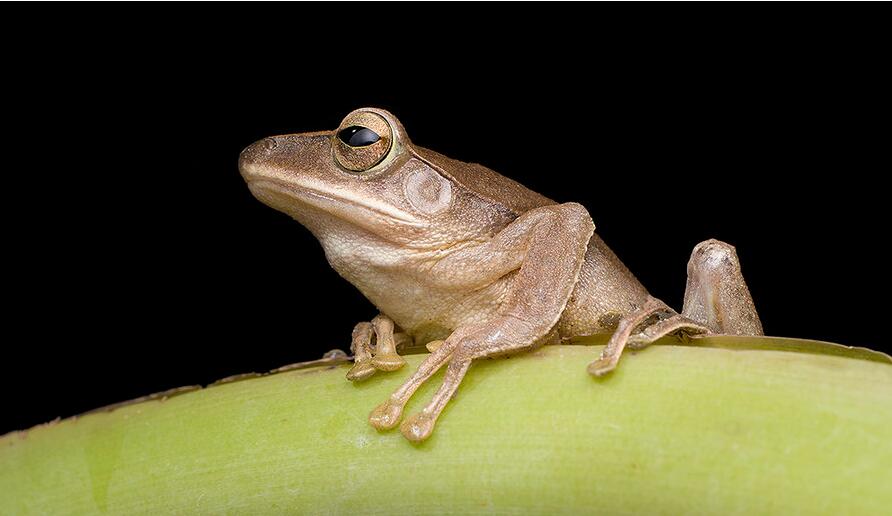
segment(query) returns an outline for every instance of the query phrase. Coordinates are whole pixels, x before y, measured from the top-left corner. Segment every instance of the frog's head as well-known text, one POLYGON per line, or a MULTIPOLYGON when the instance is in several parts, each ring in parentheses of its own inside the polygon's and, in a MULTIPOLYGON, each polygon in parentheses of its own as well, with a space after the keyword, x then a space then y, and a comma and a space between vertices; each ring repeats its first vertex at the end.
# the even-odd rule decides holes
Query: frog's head
POLYGON ((459 162, 413 145, 399 121, 386 110, 365 108, 349 113, 336 131, 276 136, 261 140, 247 147, 240 156, 239 168, 251 191, 260 201, 293 217, 307 227, 321 240, 330 235, 341 235, 357 231, 404 246, 434 247, 493 234, 526 208, 515 204, 529 201, 503 201, 531 194, 542 204, 550 201, 481 166, 459 162), (523 189, 524 195, 512 195, 512 189, 523 189))

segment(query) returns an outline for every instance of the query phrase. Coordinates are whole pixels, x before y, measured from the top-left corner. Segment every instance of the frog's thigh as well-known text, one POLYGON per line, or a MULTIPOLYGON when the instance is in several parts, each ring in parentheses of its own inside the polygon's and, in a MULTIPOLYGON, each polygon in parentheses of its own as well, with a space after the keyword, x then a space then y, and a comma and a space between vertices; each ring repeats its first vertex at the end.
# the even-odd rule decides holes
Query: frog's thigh
POLYGON ((749 290, 744 280, 735 248, 727 243, 712 239, 700 243, 694 249, 688 264, 688 278, 682 314, 687 317, 707 327, 711 333, 737 335, 763 335, 763 329, 749 290))

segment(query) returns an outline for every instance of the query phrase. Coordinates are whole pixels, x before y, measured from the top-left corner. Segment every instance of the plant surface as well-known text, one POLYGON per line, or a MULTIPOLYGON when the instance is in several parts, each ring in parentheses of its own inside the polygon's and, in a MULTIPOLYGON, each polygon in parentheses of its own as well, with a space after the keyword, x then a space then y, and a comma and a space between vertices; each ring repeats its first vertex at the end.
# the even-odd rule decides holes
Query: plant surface
MULTIPOLYGON (((358 385, 343 379, 350 363, 312 367, 251 378, 103 410, 0 437, 0 514, 117 514, 426 513, 776 514, 890 514, 892 505, 892 361, 887 356, 865 350, 787 339, 714 337, 683 346, 672 340, 625 357, 616 372, 599 380, 586 373, 586 364, 597 356, 604 338, 581 340, 582 345, 549 346, 525 355, 475 363, 429 441, 413 446, 396 431, 379 433, 367 424, 366 415, 412 372, 424 356, 408 355, 408 366, 395 373, 379 374, 358 385)), ((405 414, 419 410, 440 382, 439 373, 413 397, 405 414)))

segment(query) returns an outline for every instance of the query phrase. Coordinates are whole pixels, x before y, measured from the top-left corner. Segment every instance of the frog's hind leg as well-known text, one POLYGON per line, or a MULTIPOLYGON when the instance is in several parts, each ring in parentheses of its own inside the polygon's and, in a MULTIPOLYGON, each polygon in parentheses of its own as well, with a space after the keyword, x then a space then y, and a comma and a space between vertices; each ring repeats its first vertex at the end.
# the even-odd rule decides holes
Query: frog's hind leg
POLYGON ((684 336, 705 335, 710 332, 707 328, 688 318, 682 315, 675 314, 646 327, 638 333, 631 336, 628 341, 627 347, 632 350, 639 350, 644 348, 659 339, 667 335, 676 333, 684 336))
POLYGON ((711 333, 735 335, 763 335, 763 329, 750 293, 742 274, 738 258, 734 247, 718 240, 712 239, 700 243, 694 249, 688 264, 688 277, 682 315, 708 328, 711 333))
POLYGON ((682 314, 677 314, 659 300, 649 297, 643 306, 620 321, 619 325, 598 360, 589 365, 588 371, 595 376, 602 376, 615 369, 624 348, 639 349, 670 333, 683 333, 689 335, 721 334, 744 335, 763 335, 763 330, 751 296, 742 275, 734 246, 714 239, 702 242, 695 247, 688 264, 688 279, 682 314))

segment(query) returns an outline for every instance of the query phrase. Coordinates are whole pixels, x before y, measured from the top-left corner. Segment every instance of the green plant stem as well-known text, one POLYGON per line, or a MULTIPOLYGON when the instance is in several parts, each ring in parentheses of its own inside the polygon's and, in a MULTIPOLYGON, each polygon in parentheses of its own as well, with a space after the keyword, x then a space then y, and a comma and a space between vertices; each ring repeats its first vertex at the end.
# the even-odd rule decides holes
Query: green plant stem
MULTIPOLYGON (((762 348, 748 349, 663 345, 625 356, 616 372, 600 380, 587 375, 585 367, 600 351, 600 346, 553 346, 513 358, 476 362, 439 422, 432 438, 419 446, 408 443, 397 431, 378 433, 366 423, 366 415, 414 370, 424 356, 408 356, 408 368, 354 385, 343 379, 349 364, 302 369, 228 383, 163 399, 141 402, 8 434, 0 439, 0 514, 130 514, 415 513, 516 513, 693 514, 889 514, 892 509, 892 367, 882 355, 802 344, 808 352, 773 351, 782 341, 713 338, 705 345, 762 348)), ((415 412, 429 399, 440 380, 439 374, 416 394, 406 411, 415 412)))

